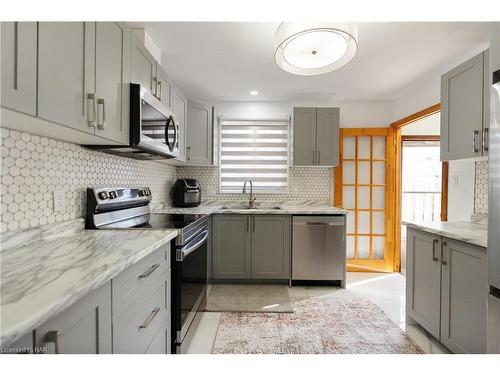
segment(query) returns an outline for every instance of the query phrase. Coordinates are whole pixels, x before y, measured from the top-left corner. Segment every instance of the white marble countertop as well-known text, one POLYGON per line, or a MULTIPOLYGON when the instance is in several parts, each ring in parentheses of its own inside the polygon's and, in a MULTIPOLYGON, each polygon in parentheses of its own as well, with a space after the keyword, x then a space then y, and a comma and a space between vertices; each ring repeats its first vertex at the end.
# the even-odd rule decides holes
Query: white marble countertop
POLYGON ((252 209, 240 208, 248 202, 222 201, 207 201, 196 207, 188 208, 166 207, 159 207, 155 212, 160 213, 183 214, 211 214, 215 213, 236 214, 271 214, 292 215, 296 214, 325 215, 343 215, 348 212, 341 208, 331 206, 325 203, 320 203, 311 201, 265 202, 260 202, 256 203, 256 208, 252 209))
POLYGON ((2 246, 8 242, 17 242, 14 246, 1 251, 1 298, 0 302, 1 316, 1 327, 0 345, 7 345, 65 309, 88 292, 97 288, 117 275, 126 268, 142 259, 177 236, 177 230, 85 230, 81 229, 75 232, 34 241, 33 234, 28 234, 24 240, 19 240, 23 234, 16 236, 9 234, 6 239, 2 236, 2 246))
POLYGON ((434 234, 446 237, 468 243, 482 247, 487 248, 487 225, 480 222, 413 222, 403 221, 403 224, 407 226, 425 231, 434 234))

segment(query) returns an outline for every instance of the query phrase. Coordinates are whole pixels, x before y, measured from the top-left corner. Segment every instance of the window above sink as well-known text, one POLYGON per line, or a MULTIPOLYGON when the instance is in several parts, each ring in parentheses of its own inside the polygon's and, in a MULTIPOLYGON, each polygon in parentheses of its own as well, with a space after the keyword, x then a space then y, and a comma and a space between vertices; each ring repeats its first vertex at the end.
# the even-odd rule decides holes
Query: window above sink
POLYGON ((253 193, 288 193, 288 167, 289 119, 275 120, 232 120, 220 119, 220 138, 219 189, 221 193, 241 193, 245 180, 253 180, 253 193))

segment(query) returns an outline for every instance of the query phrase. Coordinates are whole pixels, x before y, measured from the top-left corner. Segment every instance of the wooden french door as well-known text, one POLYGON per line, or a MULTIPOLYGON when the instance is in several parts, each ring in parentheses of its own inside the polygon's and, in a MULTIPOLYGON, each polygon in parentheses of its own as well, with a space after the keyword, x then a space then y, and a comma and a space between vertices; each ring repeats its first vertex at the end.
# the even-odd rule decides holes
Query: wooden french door
POLYGON ((394 130, 390 128, 342 128, 340 142, 340 164, 335 170, 335 204, 348 210, 347 223, 347 267, 351 271, 391 272, 395 270, 394 259, 395 255, 394 236, 395 189, 394 179, 396 166, 394 165, 395 147, 394 130))

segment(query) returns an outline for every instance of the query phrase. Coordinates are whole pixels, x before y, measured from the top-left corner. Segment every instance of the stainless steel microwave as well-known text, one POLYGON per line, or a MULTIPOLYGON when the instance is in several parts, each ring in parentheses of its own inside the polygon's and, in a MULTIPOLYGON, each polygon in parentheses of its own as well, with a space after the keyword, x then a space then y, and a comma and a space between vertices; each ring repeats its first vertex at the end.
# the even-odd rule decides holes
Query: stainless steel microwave
POLYGON ((101 151, 121 156, 144 160, 150 160, 170 158, 174 158, 179 156, 179 130, 178 121, 175 115, 170 109, 166 107, 148 90, 138 84, 130 83, 130 142, 129 146, 87 146, 101 151))

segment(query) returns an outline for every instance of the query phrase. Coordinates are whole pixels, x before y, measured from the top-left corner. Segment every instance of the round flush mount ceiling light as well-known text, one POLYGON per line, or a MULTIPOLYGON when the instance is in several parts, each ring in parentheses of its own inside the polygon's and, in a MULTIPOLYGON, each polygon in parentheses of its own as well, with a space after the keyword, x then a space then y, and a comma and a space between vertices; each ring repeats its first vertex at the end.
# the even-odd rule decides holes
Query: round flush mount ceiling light
POLYGON ((317 75, 327 73, 337 69, 346 64, 351 60, 357 49, 357 26, 349 23, 296 23, 282 22, 277 30, 275 37, 275 61, 282 69, 293 74, 302 75, 317 75))

